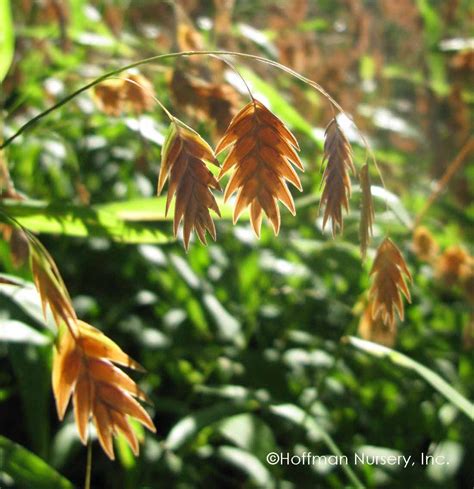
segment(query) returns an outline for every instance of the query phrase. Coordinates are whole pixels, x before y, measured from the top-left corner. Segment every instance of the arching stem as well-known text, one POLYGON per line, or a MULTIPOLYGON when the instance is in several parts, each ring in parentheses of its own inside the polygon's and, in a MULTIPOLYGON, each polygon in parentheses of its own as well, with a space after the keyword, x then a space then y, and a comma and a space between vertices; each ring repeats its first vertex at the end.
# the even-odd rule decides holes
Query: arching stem
POLYGON ((187 51, 164 54, 154 56, 140 60, 108 72, 93 80, 67 96, 52 106, 31 119, 17 130, 13 135, 6 139, 0 147, 0 150, 6 147, 25 131, 35 125, 42 119, 66 104, 77 96, 107 79, 118 75, 123 72, 139 66, 157 61, 190 56, 232 56, 246 59, 250 59, 273 66, 287 73, 314 88, 329 101, 332 106, 342 113, 345 113, 342 108, 319 84, 307 78, 293 70, 277 62, 258 56, 250 54, 230 51, 208 50, 206 51, 187 51))

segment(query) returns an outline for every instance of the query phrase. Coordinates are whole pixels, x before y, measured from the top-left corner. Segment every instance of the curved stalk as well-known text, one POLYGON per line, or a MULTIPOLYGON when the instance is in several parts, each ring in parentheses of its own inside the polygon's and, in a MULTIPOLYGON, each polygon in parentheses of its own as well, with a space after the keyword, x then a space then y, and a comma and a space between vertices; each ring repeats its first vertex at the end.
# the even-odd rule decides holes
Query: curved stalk
POLYGON ((108 72, 93 80, 67 96, 49 108, 32 118, 17 130, 13 135, 6 139, 0 147, 0 150, 5 148, 9 145, 19 136, 25 131, 37 124, 40 120, 69 102, 80 94, 95 86, 105 80, 133 68, 156 61, 191 56, 231 56, 255 60, 275 67, 287 73, 314 88, 330 102, 339 112, 344 113, 342 107, 316 82, 279 63, 260 56, 244 53, 230 51, 210 50, 204 51, 187 51, 163 54, 154 56, 140 60, 108 72))

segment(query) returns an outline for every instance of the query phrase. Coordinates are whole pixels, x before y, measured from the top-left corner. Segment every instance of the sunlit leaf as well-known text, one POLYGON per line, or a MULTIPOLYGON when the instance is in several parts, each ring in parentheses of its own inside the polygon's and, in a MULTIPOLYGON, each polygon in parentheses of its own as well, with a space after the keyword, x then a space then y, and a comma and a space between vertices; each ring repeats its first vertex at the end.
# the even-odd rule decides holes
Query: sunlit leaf
POLYGON ((18 344, 10 346, 8 353, 16 378, 21 401, 22 412, 24 413, 24 424, 35 453, 43 457, 48 457, 50 437, 50 407, 51 397, 50 390, 51 386, 50 375, 50 359, 51 347, 45 345, 31 344, 18 344))
POLYGON ((405 355, 399 352, 384 346, 371 342, 350 336, 346 338, 350 344, 356 348, 379 358, 387 359, 398 366, 413 370, 423 378, 430 384, 450 402, 456 406, 470 418, 474 420, 474 404, 472 403, 450 385, 435 372, 405 355))
POLYGON ((177 450, 197 436, 201 429, 223 419, 249 410, 249 403, 238 402, 230 403, 226 401, 198 411, 183 418, 174 425, 167 437, 165 443, 167 447, 172 450, 177 450))
POLYGON ((50 340, 45 336, 26 324, 19 321, 2 319, 0 322, 0 342, 25 343, 36 345, 44 345, 50 343, 50 340))
POLYGON ((240 448, 225 445, 219 447, 216 451, 216 456, 226 462, 243 472, 249 477, 252 487, 266 489, 271 489, 275 486, 268 468, 253 454, 240 448))
POLYGON ((10 67, 14 53, 14 31, 11 13, 10 0, 0 0, 0 83, 3 81, 10 67))
POLYGON ((32 488, 39 489, 73 489, 73 484, 63 477, 39 457, 21 446, 0 435, 0 460, 2 463, 1 470, 10 476, 20 488, 28 489, 32 488))

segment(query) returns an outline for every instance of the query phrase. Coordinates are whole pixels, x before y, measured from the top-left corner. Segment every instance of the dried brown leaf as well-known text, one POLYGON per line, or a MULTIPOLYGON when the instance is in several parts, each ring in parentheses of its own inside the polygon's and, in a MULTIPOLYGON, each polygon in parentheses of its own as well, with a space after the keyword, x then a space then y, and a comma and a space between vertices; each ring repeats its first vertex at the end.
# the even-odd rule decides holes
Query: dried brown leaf
POLYGON ((359 178, 362 197, 360 225, 359 229, 360 245, 362 258, 365 259, 368 246, 373 235, 373 224, 375 215, 372 197, 369 170, 368 164, 366 164, 360 169, 359 178))
POLYGON ((323 164, 326 163, 326 167, 323 175, 323 181, 324 187, 320 203, 320 207, 325 206, 323 221, 323 230, 329 218, 331 220, 333 237, 339 229, 342 233, 343 225, 342 209, 349 210, 349 198, 351 194, 351 183, 349 174, 349 170, 355 174, 355 169, 352 158, 352 150, 349 142, 334 117, 328 125, 325 132, 325 138, 323 164))
POLYGON ((404 310, 402 293, 410 303, 411 300, 410 293, 407 285, 404 276, 411 282, 412 278, 405 261, 400 251, 396 246, 389 238, 385 238, 378 248, 374 262, 370 273, 373 277, 372 284, 369 293, 369 297, 372 307, 372 317, 374 320, 381 319, 383 323, 392 327, 395 325, 395 310, 402 321, 404 317, 404 310))
POLYGON ((138 455, 138 441, 128 419, 133 417, 154 433, 155 428, 150 416, 136 400, 147 400, 146 395, 128 375, 114 365, 114 363, 135 367, 139 365, 131 359, 111 340, 95 328, 79 319, 77 337, 73 337, 67 329, 62 332, 56 348, 53 363, 53 389, 59 418, 63 419, 69 400, 73 397, 75 420, 82 443, 86 444, 88 436, 88 423, 91 416, 96 427, 100 444, 110 459, 114 459, 112 438, 119 433, 123 433, 134 453, 138 455))
POLYGON ((280 200, 294 216, 296 211, 293 199, 288 187, 287 181, 302 191, 300 180, 293 167, 295 166, 304 172, 303 166, 297 153, 299 146, 294 136, 279 118, 272 113, 260 101, 254 100, 242 109, 233 119, 216 148, 216 155, 230 147, 229 152, 220 171, 219 178, 229 171, 233 171, 224 193, 224 201, 228 200, 232 194, 237 193, 233 219, 235 223, 243 211, 250 205, 250 218, 255 233, 259 238, 263 211, 272 224, 275 234, 278 234, 280 226, 280 213, 278 204, 280 200))
POLYGON ((183 229, 184 247, 188 249, 191 232, 195 230, 200 241, 206 245, 206 229, 210 234, 212 238, 216 240, 216 228, 209 212, 210 208, 220 217, 220 212, 216 201, 210 189, 221 190, 219 183, 207 167, 205 161, 220 166, 210 146, 193 130, 176 119, 171 125, 170 130, 163 146, 161 164, 158 185, 158 195, 162 190, 165 183, 169 178, 169 185, 166 206, 167 215, 172 199, 176 196, 174 215, 174 235, 176 236, 180 222, 183 220, 183 229))

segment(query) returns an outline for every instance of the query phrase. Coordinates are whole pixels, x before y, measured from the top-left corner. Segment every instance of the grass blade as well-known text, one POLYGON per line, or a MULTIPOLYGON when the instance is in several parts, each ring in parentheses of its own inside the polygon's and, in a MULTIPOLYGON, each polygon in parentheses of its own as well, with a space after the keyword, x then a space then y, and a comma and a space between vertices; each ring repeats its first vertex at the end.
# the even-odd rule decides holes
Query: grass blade
POLYGON ((0 435, 0 466, 1 470, 9 475, 14 480, 18 487, 23 488, 48 489, 73 489, 73 484, 56 471, 40 458, 23 447, 0 435))
POLYGON ((359 350, 363 351, 379 358, 386 358, 396 365, 402 367, 415 371, 430 384, 451 403, 468 416, 472 420, 474 420, 474 404, 472 403, 450 385, 436 373, 428 368, 405 355, 399 352, 372 342, 350 336, 345 338, 346 341, 359 350))
POLYGON ((14 34, 10 3, 10 0, 0 0, 0 83, 3 81, 12 63, 14 52, 14 34))

